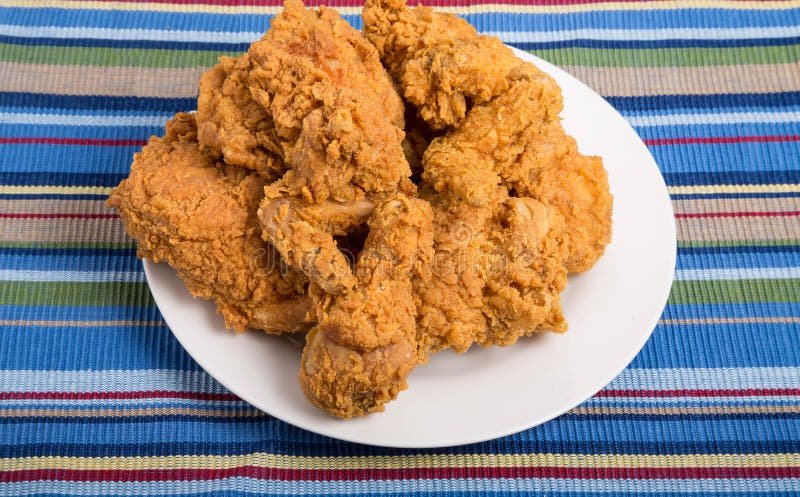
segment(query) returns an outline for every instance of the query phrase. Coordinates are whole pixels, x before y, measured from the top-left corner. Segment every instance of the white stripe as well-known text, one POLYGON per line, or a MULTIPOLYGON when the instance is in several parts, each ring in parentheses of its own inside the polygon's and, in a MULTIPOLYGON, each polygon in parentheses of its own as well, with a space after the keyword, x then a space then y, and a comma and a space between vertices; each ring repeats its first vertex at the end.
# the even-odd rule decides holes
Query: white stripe
MULTIPOLYGON (((645 29, 641 30, 623 29, 581 29, 562 31, 509 31, 487 32, 482 34, 496 36, 507 42, 540 42, 563 41, 577 39, 634 41, 695 39, 710 40, 781 38, 797 37, 797 32, 794 26, 775 27, 703 28, 645 29)), ((249 43, 263 36, 263 32, 230 32, 185 30, 181 31, 146 29, 116 29, 106 28, 49 26, 37 27, 10 25, 0 25, 0 35, 20 37, 41 38, 126 40, 201 42, 249 43)))
MULTIPOLYGON (((28 370, 0 370, 0 383, 5 391, 39 392, 43 391, 64 392, 89 391, 124 391, 159 390, 228 393, 225 389, 203 371, 157 370, 48 371, 28 370)), ((608 385, 607 389, 653 389, 657 390, 686 389, 797 388, 800 384, 800 367, 767 367, 763 368, 730 368, 626 369, 608 385)))
POLYGON ((566 41, 578 39, 618 41, 680 40, 712 40, 789 38, 798 36, 796 26, 784 27, 719 28, 685 28, 636 30, 628 29, 580 29, 564 31, 507 31, 481 32, 484 34, 497 37, 506 42, 545 42, 566 41))
POLYGON ((80 392, 84 391, 115 392, 160 390, 220 393, 230 393, 204 371, 156 370, 111 370, 89 371, 49 371, 27 370, 0 370, 0 383, 5 391, 44 392, 80 392))
POLYGON ((687 269, 675 271, 675 279, 680 281, 691 280, 726 280, 749 279, 771 279, 794 278, 800 278, 800 267, 788 267, 778 268, 773 267, 769 268, 745 268, 723 269, 687 269))
POLYGON ((24 270, 0 270, 0 281, 58 282, 145 282, 144 273, 140 272, 131 272, 109 271, 98 272, 78 271, 46 271, 24 270))
POLYGON ((653 389, 658 390, 691 389, 742 389, 753 388, 766 389, 797 388, 800 384, 800 367, 791 367, 753 368, 687 368, 665 369, 626 369, 605 388, 610 389, 653 389))
POLYGON ((684 125, 718 124, 720 125, 729 124, 752 123, 785 123, 800 122, 800 112, 794 111, 792 112, 747 112, 704 114, 676 114, 649 116, 626 116, 626 120, 633 126, 640 127, 684 125))
POLYGON ((246 477, 235 477, 212 480, 134 482, 107 481, 93 482, 76 482, 45 480, 10 483, 0 483, 0 495, 63 494, 77 496, 106 495, 114 494, 125 495, 185 495, 197 493, 254 493, 283 495, 289 493, 296 495, 319 494, 368 495, 432 492, 439 493, 466 492, 499 492, 520 491, 541 493, 546 492, 652 493, 665 493, 682 492, 686 493, 715 492, 724 493, 789 492, 800 489, 800 479, 789 478, 751 479, 607 479, 507 478, 421 479, 348 481, 300 481, 264 480, 246 477))
POLYGON ((130 115, 111 116, 83 115, 39 114, 30 114, 0 113, 0 124, 30 124, 63 125, 106 126, 163 126, 169 118, 169 116, 146 115, 142 116, 130 115))

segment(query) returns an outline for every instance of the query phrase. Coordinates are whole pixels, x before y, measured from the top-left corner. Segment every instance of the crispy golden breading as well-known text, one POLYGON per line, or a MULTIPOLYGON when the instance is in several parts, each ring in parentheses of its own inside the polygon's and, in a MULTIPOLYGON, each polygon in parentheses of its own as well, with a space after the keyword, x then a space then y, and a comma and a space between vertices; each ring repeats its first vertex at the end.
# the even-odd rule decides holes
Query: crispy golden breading
POLYGON ((402 149, 404 106, 391 81, 381 66, 375 48, 333 10, 322 7, 317 11, 305 8, 299 0, 287 0, 284 11, 273 20, 270 30, 249 48, 251 91, 256 100, 271 115, 282 143, 287 164, 291 171, 284 178, 284 186, 291 195, 301 195, 314 201, 330 199, 341 202, 361 199, 367 193, 393 194, 410 174, 402 149))
POLYGON ((454 125, 465 116, 470 105, 487 101, 507 90, 508 86, 531 68, 515 57, 513 51, 494 37, 479 35, 470 24, 454 15, 434 12, 430 7, 418 6, 412 9, 407 7, 404 0, 367 0, 362 14, 366 38, 375 45, 386 68, 401 88, 404 97, 417 108, 421 117, 437 130, 454 125))
POLYGON ((248 327, 274 333, 302 330, 309 327, 306 316, 311 304, 304 291, 305 276, 292 270, 282 276, 277 268, 278 255, 262 241, 255 213, 263 194, 264 179, 256 174, 234 166, 220 165, 199 150, 194 117, 188 114, 178 114, 168 123, 164 138, 153 137, 134 160, 129 177, 112 191, 107 203, 118 211, 130 235, 138 241, 138 255, 156 262, 165 262, 172 266, 194 296, 214 300, 228 327, 243 331, 248 327))
POLYGON ((236 58, 222 57, 217 65, 202 76, 199 85, 198 110, 196 116, 198 128, 198 141, 201 149, 218 159, 224 159, 226 163, 239 166, 259 172, 268 181, 275 180, 284 173, 283 154, 271 116, 252 99, 249 88, 249 74, 250 64, 248 55, 244 54, 236 58))
POLYGON ((431 281, 420 281, 419 300, 420 342, 433 351, 448 347, 462 352, 475 342, 485 345, 509 345, 520 337, 541 330, 565 331, 566 325, 561 316, 559 295, 566 284, 567 233, 563 217, 554 209, 533 198, 511 196, 498 172, 517 164, 525 149, 523 139, 539 116, 547 113, 545 108, 526 109, 518 97, 536 86, 525 80, 514 83, 509 92, 489 102, 474 106, 457 127, 442 137, 433 140, 423 158, 423 179, 429 186, 421 195, 434 206, 435 260, 431 281))
POLYGON ((318 323, 308 335, 299 377, 301 387, 310 401, 332 415, 345 418, 384 410, 384 403, 392 400, 407 387, 406 378, 419 361, 417 353, 414 292, 411 281, 416 271, 429 265, 432 254, 432 214, 428 204, 418 199, 411 199, 400 194, 379 205, 369 221, 369 233, 356 265, 357 284, 354 289, 324 300, 318 311, 318 323))

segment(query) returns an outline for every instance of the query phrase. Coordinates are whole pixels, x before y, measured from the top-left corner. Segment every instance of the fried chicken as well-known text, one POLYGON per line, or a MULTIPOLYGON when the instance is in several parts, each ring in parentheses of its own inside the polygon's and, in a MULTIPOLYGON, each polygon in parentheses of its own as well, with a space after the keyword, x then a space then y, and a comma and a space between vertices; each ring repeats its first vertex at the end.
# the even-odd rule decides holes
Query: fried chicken
POLYGON ((222 57, 217 65, 202 76, 199 85, 198 108, 196 115, 198 131, 198 141, 201 149, 218 159, 224 159, 226 163, 239 166, 259 172, 268 181, 272 181, 280 177, 286 170, 282 160, 283 152, 272 118, 263 108, 252 99, 249 88, 249 78, 250 60, 246 53, 236 58, 222 57))
POLYGON ((288 170, 281 180, 269 186, 259 214, 265 239, 273 244, 291 266, 306 272, 312 282, 333 294, 352 288, 356 280, 333 238, 364 222, 375 204, 399 191, 412 195, 415 189, 409 179, 410 169, 402 147, 404 106, 390 79, 380 64, 375 48, 333 10, 322 7, 317 11, 306 9, 299 0, 286 0, 284 11, 272 21, 271 29, 249 49, 251 95, 271 115, 281 142, 288 170), (358 214, 354 215, 325 217, 328 212, 358 214))
POLYGON ((419 362, 416 339, 416 309, 411 281, 420 270, 428 269, 432 254, 432 213, 426 202, 399 194, 380 205, 369 220, 369 233, 357 262, 356 271, 358 282, 354 289, 323 301, 318 310, 318 323, 308 335, 299 376, 300 385, 309 400, 333 416, 345 418, 384 410, 384 403, 392 400, 407 387, 406 377, 419 362))
POLYGON ((475 342, 485 345, 507 345, 538 330, 565 331, 566 325, 561 314, 559 295, 566 285, 567 234, 563 217, 554 209, 533 198, 511 196, 498 172, 517 163, 524 151, 524 139, 538 115, 546 113, 546 109, 521 107, 517 98, 523 87, 533 87, 528 81, 519 81, 512 86, 512 91, 487 103, 474 106, 463 121, 452 131, 432 141, 423 158, 423 179, 430 187, 422 191, 422 197, 430 201, 434 209, 435 254, 433 274, 429 281, 420 280, 418 294, 421 301, 419 308, 420 343, 431 352, 448 347, 462 352, 475 342))
MULTIPOLYGON (((570 256, 565 263, 570 273, 586 271, 601 257, 610 240, 612 201, 606 172, 599 158, 580 155, 574 140, 562 130, 559 115, 562 109, 561 92, 555 81, 531 64, 516 58, 511 50, 494 37, 479 35, 467 22, 452 15, 437 13, 427 7, 408 8, 403 0, 367 0, 363 14, 365 35, 377 48, 386 67, 398 83, 408 101, 416 106, 421 117, 434 128, 448 129, 458 124, 471 106, 496 99, 495 108, 509 117, 512 108, 531 120, 531 127, 517 142, 509 144, 504 150, 526 149, 515 161, 500 161, 496 171, 504 184, 521 196, 530 196, 556 208, 566 218, 570 256)), ((465 176, 453 178, 461 189, 484 184, 480 181, 474 182, 466 170, 465 176)), ((503 127, 509 124, 498 119, 494 125, 503 127)), ((479 132, 491 133, 492 129, 484 126, 479 132)), ((486 192, 476 191, 472 195, 480 195, 486 192)))
POLYGON ((512 50, 494 37, 479 35, 469 23, 453 15, 434 12, 431 8, 420 5, 412 9, 407 7, 404 0, 367 0, 362 14, 365 37, 377 48, 383 63, 400 87, 405 98, 417 107, 421 117, 435 130, 453 126, 463 118, 471 105, 485 102, 507 90, 511 83, 531 71, 537 77, 542 77, 541 73, 516 58, 512 50))
POLYGON ((138 241, 138 256, 157 262, 165 262, 172 266, 194 296, 214 300, 228 327, 241 331, 251 328, 277 333, 306 329, 310 326, 305 317, 312 304, 304 289, 306 278, 293 270, 282 275, 278 268, 279 255, 261 239, 255 212, 263 196, 264 178, 245 169, 216 162, 198 148, 195 118, 189 114, 178 114, 168 123, 164 138, 152 137, 140 153, 136 153, 129 177, 111 192, 108 203, 118 211, 130 236, 138 241))

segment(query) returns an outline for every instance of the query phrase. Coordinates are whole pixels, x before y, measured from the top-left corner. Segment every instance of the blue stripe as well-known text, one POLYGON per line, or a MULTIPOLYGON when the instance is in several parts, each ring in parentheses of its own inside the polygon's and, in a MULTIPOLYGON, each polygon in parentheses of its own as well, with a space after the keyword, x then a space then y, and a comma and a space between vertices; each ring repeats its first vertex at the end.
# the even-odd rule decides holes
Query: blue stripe
POLYGON ((640 368, 698 368, 775 367, 794 366, 800 363, 800 348, 796 346, 798 324, 747 324, 703 326, 658 326, 642 350, 631 363, 629 367, 640 368))
POLYGON ((662 319, 710 318, 724 317, 728 318, 751 317, 787 317, 796 316, 798 305, 794 303, 784 303, 765 302, 761 303, 740 303, 718 304, 669 304, 665 307, 662 319))
MULTIPOLYGON (((691 48, 717 48, 763 46, 786 46, 800 43, 800 37, 787 37, 785 38, 738 39, 719 39, 715 40, 703 39, 675 39, 653 40, 613 40, 591 39, 573 39, 560 41, 542 42, 511 42, 506 44, 522 50, 545 50, 569 48, 616 49, 650 49, 691 48)), ((535 37, 536 33, 531 33, 531 37, 535 37)))
POLYGON ((27 108, 27 113, 34 109, 93 109, 104 114, 108 111, 114 111, 158 113, 196 110, 196 98, 162 98, 152 97, 59 95, 35 93, 9 92, 0 92, 0 107, 19 108, 27 108))
MULTIPOLYGON (((0 170, 0 184, 7 185, 40 186, 89 186, 112 187, 117 186, 121 181, 127 177, 127 171, 123 174, 119 173, 115 174, 107 173, 100 174, 96 173, 74 172, 68 172, 59 170, 57 173, 51 172, 27 172, 5 171, 0 170)), ((132 155, 125 160, 130 163, 132 155)))
MULTIPOLYGON (((734 169, 738 173, 744 173, 756 178, 764 171, 785 171, 796 175, 800 170, 800 141, 793 142, 775 142, 723 144, 697 144, 654 146, 648 147, 663 173, 682 173, 686 171, 709 173, 721 172, 727 173, 734 169)), ((757 183, 767 184, 763 179, 757 183)))
POLYGON ((7 171, 23 170, 34 173, 38 172, 54 174, 51 182, 62 173, 96 173, 125 175, 129 172, 133 154, 142 148, 138 146, 98 146, 38 144, 34 146, 19 144, 1 144, 0 149, 0 170, 7 171))
MULTIPOLYGON (((693 114, 697 113, 706 114, 717 114, 723 111, 715 108, 704 109, 700 108, 675 106, 667 108, 644 108, 640 107, 632 108, 623 112, 623 116, 655 116, 679 114, 693 114)), ((742 113, 765 112, 800 112, 800 105, 794 104, 781 105, 777 110, 773 105, 743 104, 730 106, 724 109, 725 113, 742 113)), ((606 100, 617 98, 648 98, 646 97, 607 97, 606 100)))
POLYGON ((707 247, 679 247, 678 252, 679 256, 686 254, 730 253, 744 253, 748 252, 762 254, 777 252, 783 252, 787 250, 796 250, 800 249, 800 245, 791 245, 787 246, 783 245, 767 246, 747 245, 747 241, 743 241, 741 246, 707 247))
MULTIPOLYGON (((690 27, 710 28, 715 27, 763 27, 795 26, 799 9, 764 10, 702 9, 648 10, 639 11, 598 11, 567 13, 530 14, 522 13, 484 13, 460 15, 480 31, 494 31, 499 28, 520 25, 539 31, 560 31, 569 27, 617 29, 646 28, 656 29, 690 27)), ((2 11, 8 25, 41 26, 43 18, 49 20, 53 26, 166 29, 200 30, 204 31, 263 32, 268 28, 271 15, 263 14, 215 14, 170 12, 102 11, 42 8, 7 8, 2 11)), ((345 19, 358 30, 362 25, 360 15, 343 15, 345 19)), ((330 6, 335 7, 336 3, 332 2, 330 6)))
POLYGON ((783 136, 800 135, 800 121, 791 123, 743 123, 721 124, 688 124, 660 126, 654 126, 634 127, 642 139, 676 138, 703 137, 773 136, 783 136))
POLYGON ((662 173, 668 186, 722 184, 741 184, 745 185, 756 184, 765 184, 800 183, 800 169, 790 170, 774 170, 768 169, 755 172, 727 171, 699 172, 680 172, 662 173))
MULTIPOLYGON (((760 442, 779 443, 786 440, 786 433, 800 433, 800 418, 730 419, 723 416, 713 422, 677 417, 660 418, 658 425, 647 420, 629 419, 609 419, 597 417, 568 418, 560 417, 521 434, 508 437, 509 441, 526 441, 531 435, 539 440, 566 444, 577 443, 590 439, 600 443, 633 444, 644 442, 679 443, 704 443, 710 445, 747 440, 747 446, 760 442)), ((150 440, 168 440, 173 443, 192 443, 200 438, 210 444, 236 440, 241 443, 260 442, 269 431, 270 417, 250 419, 193 420, 190 424, 179 418, 162 418, 149 422, 130 424, 112 420, 78 424, 71 420, 43 423, 7 423, 0 433, 0 445, 31 444, 45 439, 50 444, 68 444, 76 442, 96 444, 129 444, 141 440, 144 431, 150 440)), ((284 435, 283 443, 289 440, 284 435)))
POLYGON ((643 441, 636 442, 546 441, 538 439, 534 430, 525 431, 526 438, 507 437, 480 444, 473 444, 446 448, 406 450, 364 445, 352 444, 306 432, 273 418, 267 418, 261 441, 251 442, 190 442, 176 443, 169 438, 163 439, 158 443, 136 443, 84 444, 80 436, 74 437, 73 443, 40 443, 0 445, 0 457, 7 458, 46 456, 103 457, 112 454, 118 456, 158 456, 203 454, 212 455, 246 454, 263 452, 284 455, 327 457, 356 456, 393 456, 413 454, 438 454, 444 452, 456 454, 530 453, 585 454, 713 454, 792 453, 797 450, 795 440, 752 441, 721 441, 710 444, 701 442, 643 441))
POLYGON ((55 47, 82 47, 136 49, 163 49, 187 51, 210 51, 242 53, 248 50, 250 43, 197 42, 183 41, 137 40, 123 40, 88 38, 49 38, 19 37, 0 35, 0 43, 28 46, 55 47))
POLYGON ((142 264, 133 253, 115 254, 104 257, 100 261, 98 257, 78 254, 54 255, 48 251, 35 254, 15 255, 0 253, 0 268, 7 270, 30 270, 55 272, 60 271, 122 271, 127 272, 142 271, 142 264))
POLYGON ((685 254, 677 258, 676 269, 700 269, 723 268, 751 268, 790 267, 800 266, 800 251, 783 248, 785 250, 768 253, 736 252, 719 252, 696 254, 685 254))
POLYGON ((76 194, 6 194, 0 193, 0 200, 30 200, 34 199, 49 200, 106 200, 108 195, 76 194))
POLYGON ((0 320, 76 320, 95 321, 118 320, 151 321, 162 321, 163 319, 155 306, 21 306, 8 305, 0 307, 0 320))
MULTIPOLYGON (((747 495, 747 497, 797 497, 796 490, 761 492, 746 491, 746 494, 732 493, 726 491, 714 492, 694 492, 688 494, 684 492, 678 493, 668 492, 646 493, 638 492, 634 493, 626 492, 595 492, 575 491, 571 490, 549 490, 545 495, 549 497, 563 496, 578 497, 608 497, 612 495, 616 497, 644 497, 652 495, 659 497, 685 497, 689 495, 693 497, 729 497, 739 495, 747 495)), ((238 489, 225 488, 224 493, 220 490, 205 492, 195 492, 178 494, 182 497, 249 497, 285 497, 287 493, 265 493, 262 489, 254 488, 250 491, 246 488, 238 489)), ((413 495, 419 497, 440 497, 444 495, 461 496, 467 496, 462 490, 447 490, 443 488, 435 491, 415 491, 411 493, 406 493, 402 495, 413 495)), ((533 494, 528 490, 493 490, 476 495, 499 497, 518 497, 522 495, 540 495, 533 494)), ((45 493, 25 494, 31 497, 73 497, 75 495, 49 492, 45 493)), ((314 497, 342 497, 342 494, 319 493, 315 492, 314 497)), ((91 497, 119 497, 119 493, 111 494, 93 493, 91 497)), ((373 493, 370 495, 400 495, 395 493, 389 494, 377 494, 373 493)), ((435 487, 441 486, 441 483, 429 485, 435 487)), ((287 488, 292 488, 292 483, 287 483, 287 488)), ((131 493, 128 497, 139 497, 131 493)), ((508 482, 509 487, 514 486, 508 482)))
MULTIPOLYGON (((142 369, 185 368, 192 360, 173 336, 166 325, 159 326, 135 327, 128 326, 95 328, 87 327, 68 328, 24 327, 17 329, 4 329, 3 347, 7 350, 16 350, 16 354, 4 354, 0 356, 0 369, 70 370, 83 369, 101 370, 106 369, 142 369), (79 348, 74 344, 82 344, 79 348)), ((72 319, 87 320, 85 316, 73 316, 72 319)), ((38 320, 49 317, 40 314, 38 320)), ((119 314, 115 319, 127 319, 119 314)))
MULTIPOLYGON (((0 137, 23 137, 76 138, 133 140, 145 140, 152 135, 163 135, 164 126, 127 126, 122 119, 118 126, 70 125, 35 124, 8 124, 0 122, 0 137)), ((38 146, 28 144, 32 147, 38 146)))
POLYGON ((708 95, 662 95, 658 96, 606 97, 607 101, 618 110, 626 112, 637 111, 653 111, 659 109, 691 109, 690 112, 695 112, 699 109, 705 109, 712 112, 718 109, 765 107, 772 109, 800 105, 800 92, 776 92, 771 93, 712 94, 708 95))
POLYGON ((770 198, 791 198, 800 197, 800 192, 773 192, 771 193, 700 193, 686 194, 672 193, 670 195, 673 200, 696 199, 724 199, 747 198, 761 198, 765 199, 770 198))

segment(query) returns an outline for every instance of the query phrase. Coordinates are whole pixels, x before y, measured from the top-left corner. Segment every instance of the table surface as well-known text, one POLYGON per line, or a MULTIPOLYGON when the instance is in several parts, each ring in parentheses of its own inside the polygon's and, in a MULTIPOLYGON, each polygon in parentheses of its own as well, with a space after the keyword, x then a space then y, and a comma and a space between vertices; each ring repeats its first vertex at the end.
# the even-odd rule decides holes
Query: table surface
MULTIPOLYGON (((629 120, 654 154, 670 191, 678 230, 678 260, 671 297, 649 343, 618 378, 587 402, 551 422, 513 436, 469 446, 424 450, 398 450, 354 445, 305 432, 259 412, 227 392, 193 362, 174 339, 151 299, 134 246, 103 199, 128 171, 132 155, 175 111, 195 109, 196 80, 222 54, 240 53, 264 31, 279 8, 277 0, 205 0, 41 1, 1 0, 0 19, 0 495, 86 495, 427 494, 668 495, 798 495, 800 487, 800 1, 468 1, 434 0, 430 3, 467 17, 478 29, 559 65, 598 91, 629 120)), ((330 1, 359 28, 360 1, 330 1)))

